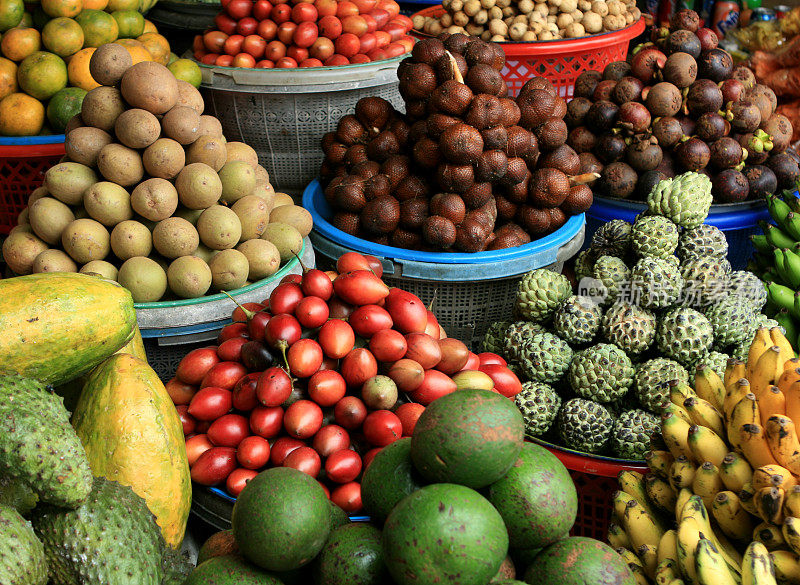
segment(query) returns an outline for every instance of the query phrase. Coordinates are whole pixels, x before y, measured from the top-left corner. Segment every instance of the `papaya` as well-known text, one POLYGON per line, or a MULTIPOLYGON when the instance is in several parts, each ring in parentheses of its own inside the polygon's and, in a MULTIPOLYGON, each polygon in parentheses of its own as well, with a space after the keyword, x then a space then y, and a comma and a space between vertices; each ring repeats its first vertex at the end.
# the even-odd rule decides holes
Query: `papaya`
POLYGON ((0 280, 0 348, 0 374, 17 374, 57 386, 75 379, 95 367, 131 340, 136 322, 136 316, 131 295, 126 289, 114 282, 97 277, 78 273, 41 273, 0 280))
POLYGON ((191 483, 182 427, 174 406, 163 384, 154 370, 143 360, 128 354, 115 354, 109 358, 89 376, 72 417, 72 424, 83 444, 93 473, 129 486, 144 499, 155 516, 167 543, 175 549, 182 543, 191 504, 191 483))

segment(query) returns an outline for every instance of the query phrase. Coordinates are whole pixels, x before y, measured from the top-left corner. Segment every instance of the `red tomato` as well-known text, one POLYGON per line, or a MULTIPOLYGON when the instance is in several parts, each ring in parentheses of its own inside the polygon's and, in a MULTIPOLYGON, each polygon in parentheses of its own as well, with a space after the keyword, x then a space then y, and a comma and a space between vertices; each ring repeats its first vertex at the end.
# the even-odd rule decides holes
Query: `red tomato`
MULTIPOLYGON (((308 297, 317 297, 324 301, 329 300, 333 293, 333 287, 332 282, 324 272, 318 269, 312 269, 305 272, 302 277, 301 287, 302 293, 308 297)), ((320 39, 318 39, 310 46, 315 47, 320 39)), ((322 39, 323 41, 328 39, 322 39)))
POLYGON ((359 15, 350 15, 342 18, 342 28, 344 33, 349 33, 355 35, 356 37, 360 37, 368 32, 368 25, 364 18, 359 15))
POLYGON ((335 15, 336 13, 338 1, 334 0, 315 0, 314 5, 317 10, 318 14, 320 18, 330 15, 335 15))
POLYGON ((322 17, 318 23, 319 36, 333 40, 342 34, 342 23, 338 17, 332 15, 328 15, 322 17))
POLYGON ((219 54, 223 53, 224 44, 228 37, 226 33, 219 31, 210 31, 205 33, 203 38, 205 47, 209 52, 219 54))
POLYGON ((203 38, 202 35, 196 35, 193 40, 192 48, 193 52, 205 52, 205 46, 203 42, 203 38))
POLYGON ((216 351, 222 361, 229 362, 233 361, 237 362, 241 361, 241 349, 243 345, 249 341, 249 339, 242 337, 235 337, 222 342, 216 351))
POLYGON ((195 434, 205 434, 210 426, 211 422, 209 421, 198 421, 195 430, 195 434))
POLYGON ((277 25, 287 22, 291 20, 292 7, 287 4, 278 4, 273 7, 271 12, 270 17, 277 25))
POLYGON ((260 303, 248 302, 239 305, 234 309, 231 317, 233 322, 246 322, 256 314, 264 309, 264 306, 260 303))
POLYGON ((300 339, 302 332, 300 324, 294 316, 286 313, 281 313, 272 317, 267 324, 265 331, 265 341, 272 347, 278 349, 283 346, 290 346, 300 339))
POLYGON ((264 40, 268 41, 272 41, 276 37, 277 33, 277 25, 274 21, 270 20, 262 20, 259 24, 256 31, 264 40))
POLYGON ((391 37, 388 33, 384 31, 379 29, 374 33, 376 37, 377 41, 377 46, 380 50, 386 47, 391 43, 391 37))
POLYGON ((338 371, 339 360, 333 359, 334 358, 325 357, 320 367, 320 371, 326 371, 331 370, 338 371))
POLYGON ((193 350, 183 357, 179 363, 175 374, 176 378, 185 384, 198 385, 210 369, 220 361, 216 351, 217 347, 208 347, 193 350))
POLYGON ((238 20, 242 19, 250 15, 253 7, 253 3, 252 0, 230 0, 230 1, 225 9, 232 18, 238 20))
POLYGON ((242 467, 253 470, 264 467, 269 462, 270 450, 270 446, 268 441, 264 438, 260 436, 248 436, 238 445, 237 454, 237 460, 242 467))
POLYGON ((309 400, 298 400, 287 408, 284 415, 284 426, 288 434, 292 437, 299 439, 306 439, 312 437, 321 428, 323 420, 323 414, 320 406, 309 400))
POLYGON ((295 316, 303 327, 310 329, 315 329, 322 326, 327 320, 329 316, 329 308, 323 299, 315 296, 309 296, 302 299, 295 309, 295 316))
POLYGON ((351 482, 339 486, 332 491, 330 498, 333 503, 337 505, 350 515, 357 513, 362 509, 361 490, 360 484, 356 482, 351 482))
POLYGON ((360 51, 366 55, 370 51, 377 48, 377 39, 374 33, 370 31, 363 35, 360 39, 360 51))
MULTIPOLYGON (((395 42, 391 42, 385 49, 385 51, 389 59, 390 58, 399 57, 407 52, 406 47, 395 42)), ((392 25, 390 23, 387 27, 392 25)))
POLYGON ((230 361, 222 361, 212 367, 206 374, 200 384, 201 388, 211 386, 223 388, 227 390, 232 390, 238 380, 248 373, 245 367, 241 363, 230 361))
MULTIPOLYGON (((304 21, 300 23, 295 31, 293 38, 295 45, 305 48, 312 46, 318 37, 318 26, 313 22, 304 21)), ((308 4, 298 5, 299 6, 308 6, 308 4)))
POLYGON ((232 408, 232 393, 226 389, 215 387, 205 387, 198 391, 194 396, 188 406, 188 412, 196 419, 204 421, 212 421, 226 414, 232 408))
POLYGON ((346 396, 338 401, 334 408, 334 418, 337 424, 349 430, 354 430, 360 427, 367 415, 367 409, 362 400, 354 396, 346 396))
POLYGON ((522 386, 520 381, 516 375, 507 367, 495 364, 488 364, 480 367, 480 370, 491 377, 494 382, 496 391, 509 398, 514 396, 522 390, 522 386))
MULTIPOLYGON (((271 40, 267 45, 265 52, 265 58, 270 61, 275 62, 284 57, 286 53, 286 46, 281 42, 277 40, 271 40)), ((276 28, 276 35, 277 33, 277 26, 276 28)))
POLYGON ((462 371, 467 370, 478 370, 480 367, 480 360, 478 356, 472 352, 470 352, 467 361, 465 365, 462 369, 462 371))
MULTIPOLYGON (((264 54, 266 47, 266 40, 257 34, 250 34, 245 39, 242 46, 242 49, 256 59, 260 59, 264 54)), ((269 313, 261 312, 255 315, 248 323, 248 330, 252 339, 258 339, 253 334, 252 322, 260 315, 266 315, 268 320, 269 313)), ((264 321, 260 328, 263 337, 263 327, 267 321, 264 321)))
POLYGON ((422 384, 410 394, 411 398, 415 401, 423 405, 427 405, 441 397, 456 391, 457 387, 456 383, 447 375, 437 370, 426 370, 422 384))
POLYGON ((402 333, 393 329, 383 329, 375 333, 369 340, 369 348, 377 360, 381 362, 394 362, 402 358, 405 354, 407 350, 407 343, 405 338, 402 333))
POLYGON ((226 447, 237 447, 242 440, 249 435, 249 420, 243 416, 236 414, 227 414, 212 422, 207 432, 208 437, 214 445, 226 447))
POLYGON ((297 68, 297 62, 292 58, 287 56, 280 59, 276 62, 276 68, 297 68))
POLYGON ((349 387, 358 388, 366 381, 374 376, 378 373, 377 361, 370 351, 364 348, 355 348, 343 358, 340 367, 341 373, 349 387))
POLYGON ((220 12, 215 16, 214 21, 215 25, 219 30, 228 35, 231 35, 235 33, 237 24, 237 21, 224 12, 220 12))
POLYGON ((287 455, 282 464, 285 467, 290 467, 316 478, 319 474, 321 469, 321 461, 319 455, 311 447, 303 446, 292 451, 287 455))
POLYGON ((258 402, 256 394, 256 389, 258 380, 261 374, 260 372, 254 372, 248 374, 239 380, 232 391, 232 406, 237 410, 245 412, 249 412, 258 406, 258 402))
POLYGON ((316 8, 313 3, 305 2, 294 5, 292 10, 291 17, 294 22, 298 24, 305 22, 313 23, 317 21, 318 17, 318 13, 316 8))
POLYGON ((244 36, 247 36, 255 33, 258 25, 258 21, 252 17, 247 17, 240 20, 237 24, 237 33, 244 36))
MULTIPOLYGON (((339 275, 333 283, 334 290, 338 298, 349 304, 358 305, 376 304, 384 299, 389 293, 389 287, 369 270, 357 270, 339 275)), ((338 53, 347 57, 354 55, 358 52, 357 48, 350 56, 339 48, 339 43, 348 44, 353 38, 357 47, 358 39, 353 35, 346 33, 336 39, 335 46, 338 53)))
POLYGON ((355 451, 348 449, 333 452, 327 459, 324 466, 327 478, 331 481, 337 483, 342 484, 350 482, 356 479, 360 473, 362 468, 362 462, 361 458, 355 451))
POLYGON ((216 61, 219 56, 214 53, 208 53, 201 56, 200 60, 203 64, 208 65, 212 65, 216 64, 216 61))
POLYGON ((491 364, 494 364, 503 366, 507 366, 507 361, 500 356, 496 354, 488 352, 477 354, 478 356, 480 367, 491 364))
POLYGON ((411 359, 417 362, 426 370, 434 368, 442 359, 442 353, 437 340, 424 333, 412 333, 406 335, 406 341, 408 345, 408 349, 404 357, 411 359))
POLYGON ((350 60, 342 55, 335 54, 330 57, 324 61, 324 66, 341 66, 350 64, 350 60))
MULTIPOLYGON (((348 319, 355 307, 342 301, 341 299, 334 297, 328 301, 330 312, 330 317, 334 319, 348 319)), ((333 55, 328 60, 336 57, 340 57, 342 56, 333 55)), ((345 57, 345 61, 350 62, 345 57)))
POLYGON ((355 333, 364 338, 369 339, 376 333, 382 330, 386 330, 391 329, 393 323, 390 314, 384 309, 376 305, 362 305, 353 311, 349 319, 349 322, 355 333))
MULTIPOLYGON (((277 35, 278 40, 282 41, 288 48, 292 45, 294 33, 297 27, 296 23, 289 21, 283 23, 278 26, 277 35)), ((293 284, 292 282, 287 284, 293 284)))
POLYGON ((381 447, 375 447, 366 452, 363 457, 363 469, 366 470, 372 462, 375 457, 383 448, 381 447))
POLYGON ((323 358, 323 352, 319 344, 314 339, 301 339, 290 347, 287 354, 287 359, 292 375, 301 378, 308 378, 318 370, 321 365, 323 358))
POLYGON ((219 55, 215 60, 214 64, 220 67, 231 67, 233 62, 233 56, 225 54, 226 55, 219 55))
POLYGON ((284 436, 279 438, 272 444, 270 458, 271 463, 275 466, 281 466, 288 454, 297 449, 305 446, 305 443, 293 438, 284 436))
POLYGON ((413 360, 404 358, 397 361, 390 367, 388 375, 395 383, 400 391, 408 392, 412 392, 418 388, 424 380, 425 372, 424 368, 417 362, 413 360))
POLYGON ((407 16, 403 14, 397 14, 390 19, 390 22, 397 22, 401 24, 405 27, 406 32, 407 32, 413 29, 413 21, 407 16))
POLYGON ((277 367, 271 367, 263 372, 259 377, 256 388, 256 394, 259 400, 264 406, 273 407, 279 406, 285 402, 290 396, 292 391, 292 380, 284 369, 277 367))
POLYGON ((273 7, 269 0, 256 0, 253 6, 252 14, 258 21, 263 21, 269 17, 273 7))
POLYGON ((188 407, 185 405, 180 405, 175 407, 182 425, 182 429, 185 436, 193 433, 196 427, 197 422, 192 416, 188 414, 188 407))
POLYGON ((167 391, 174 404, 179 405, 185 405, 189 403, 197 390, 196 386, 184 383, 176 378, 173 378, 164 385, 167 391))
POLYGON ((212 443, 210 442, 205 434, 198 434, 186 439, 186 449, 188 462, 191 467, 203 453, 213 447, 212 443))
POLYGON ((249 481, 257 475, 257 472, 249 469, 237 468, 231 472, 226 481, 226 489, 232 496, 237 497, 241 492, 249 481))
POLYGON ((408 35, 406 35, 396 41, 396 43, 404 47, 406 53, 411 52, 415 43, 414 38, 408 35))
POLYGON ((366 55, 359 53, 350 58, 350 64, 368 63, 372 60, 366 55))
POLYGON ((338 257, 336 267, 339 274, 341 274, 358 270, 363 270, 367 271, 371 270, 371 266, 369 260, 363 255, 357 252, 347 252, 338 257))
POLYGON ((377 4, 377 0, 352 0, 359 10, 360 13, 367 13, 374 9, 377 4))
POLYGON ((401 421, 403 430, 403 436, 412 436, 417 421, 422 413, 425 409, 425 406, 417 403, 404 403, 397 407, 394 412, 401 421))
POLYGON ((301 287, 296 283, 284 283, 278 285, 272 292, 270 296, 270 310, 273 314, 286 313, 293 314, 295 309, 299 303, 304 297, 301 287))
POLYGON ((253 433, 267 439, 273 438, 278 436, 282 430, 284 411, 279 405, 275 407, 257 407, 250 413, 250 428, 253 433))
POLYGON ((401 438, 403 434, 403 429, 401 420, 395 414, 388 410, 377 410, 368 414, 363 423, 363 432, 366 439, 371 445, 383 447, 401 438))
POLYGON ((314 436, 312 443, 312 447, 318 452, 321 457, 327 457, 333 453, 350 447, 350 437, 347 431, 340 426, 332 424, 322 427, 314 436))
POLYGON ((348 0, 340 0, 338 3, 336 17, 342 18, 353 15, 358 15, 359 13, 358 7, 352 2, 348 0))
POLYGON ((442 358, 435 368, 450 376, 461 370, 466 363, 468 359, 470 351, 464 343, 459 340, 451 338, 446 338, 438 341, 441 352, 442 358))
POLYGON ((435 339, 440 339, 440 334, 441 329, 439 326, 438 321, 432 311, 427 310, 427 322, 426 327, 424 333, 425 333, 435 339))
POLYGON ((355 342, 355 334, 351 326, 345 321, 335 318, 326 322, 320 329, 318 335, 318 340, 322 348, 325 355, 331 358, 340 359, 344 357, 353 349, 355 342))
POLYGON ((298 63, 307 59, 309 54, 307 49, 293 45, 287 49, 287 57, 293 60, 298 63))
POLYGON ((367 260, 369 267, 375 274, 378 278, 382 278, 383 274, 383 267, 381 261, 377 257, 370 255, 364 255, 364 258, 367 260))
POLYGON ((235 449, 227 447, 214 447, 203 452, 191 467, 191 480, 201 485, 210 486, 222 483, 236 467, 235 449))
POLYGON ((374 49, 368 52, 367 56, 369 56, 372 61, 379 61, 387 59, 388 55, 381 49, 374 49))
POLYGON ((269 69, 274 68, 274 63, 271 61, 265 59, 258 62, 257 61, 256 68, 258 68, 269 69))
POLYGON ((398 3, 394 0, 378 0, 377 4, 377 8, 385 10, 389 13, 391 18, 396 17, 400 12, 400 7, 398 3))
POLYGON ((238 322, 236 323, 232 323, 222 328, 219 333, 217 339, 217 345, 229 339, 236 337, 246 337, 248 332, 247 324, 243 322, 238 322))
POLYGON ((330 500, 330 491, 328 487, 321 481, 317 478, 317 482, 323 490, 327 498, 330 500))
POLYGON ((386 298, 385 308, 392 317, 396 329, 403 333, 420 333, 424 332, 427 325, 427 309, 421 300, 415 295, 406 291, 396 288, 392 288, 386 298))
POLYGON ((346 394, 346 384, 344 379, 336 370, 321 370, 313 374, 308 382, 308 394, 310 398, 322 407, 328 407, 333 406, 346 394))

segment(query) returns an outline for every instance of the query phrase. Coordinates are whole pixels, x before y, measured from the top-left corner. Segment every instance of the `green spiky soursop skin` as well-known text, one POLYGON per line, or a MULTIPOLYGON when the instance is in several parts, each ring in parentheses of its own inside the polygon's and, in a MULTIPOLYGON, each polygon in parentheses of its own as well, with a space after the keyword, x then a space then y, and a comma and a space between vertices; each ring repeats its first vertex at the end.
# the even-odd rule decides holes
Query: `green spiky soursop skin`
POLYGON ((654 341, 657 323, 655 315, 650 311, 641 307, 618 299, 606 312, 603 317, 602 328, 604 338, 609 342, 619 347, 627 353, 637 355, 647 350, 654 341))
POLYGON ((627 254, 630 248, 631 224, 621 219, 614 219, 601 226, 595 233, 592 240, 591 248, 598 256, 609 255, 624 258, 627 254))
POLYGON ((595 251, 591 249, 587 249, 580 252, 575 259, 574 270, 576 280, 579 281, 584 278, 591 277, 593 272, 595 260, 596 262, 597 256, 595 251))
POLYGON ((510 362, 518 362, 521 349, 524 343, 535 335, 545 331, 544 327, 541 324, 524 321, 518 321, 509 325, 505 332, 505 336, 502 345, 502 355, 510 362))
POLYGON ((37 494, 42 502, 69 508, 75 507, 85 500, 92 488, 92 476, 84 448, 69 421, 69 414, 64 407, 62 398, 53 393, 52 389, 38 382, 16 376, 0 376, 0 474, 17 478, 37 494))
POLYGON ((670 311, 663 316, 658 326, 656 338, 659 350, 667 357, 674 359, 686 367, 690 367, 704 357, 710 350, 713 340, 713 329, 711 324, 705 316, 696 310, 686 307, 679 307, 670 311))
POLYGON ((622 259, 614 256, 606 255, 598 258, 594 267, 593 277, 601 282, 605 288, 605 296, 604 303, 608 304, 616 300, 621 293, 624 287, 629 283, 631 274, 630 270, 622 259))
POLYGON ((644 257, 637 261, 631 272, 631 282, 630 301, 648 309, 662 309, 670 306, 677 302, 680 297, 684 283, 679 272, 672 261, 662 258, 644 257))
POLYGON ((705 175, 694 172, 688 172, 673 178, 668 178, 655 185, 647 198, 648 207, 651 215, 663 215, 681 227, 690 229, 701 225, 707 217, 713 198, 711 193, 712 185, 710 179, 705 175))
POLYGON ((162 552, 165 545, 155 518, 142 498, 135 494, 130 487, 99 477, 94 479, 93 489, 87 499, 77 509, 69 510, 48 505, 36 507, 32 519, 34 531, 43 544, 51 581, 56 585, 160 585, 163 579, 162 552))
POLYGON ((515 402, 522 414, 525 424, 525 433, 527 437, 538 437, 546 433, 551 427, 557 416, 562 403, 561 398, 550 385, 538 382, 524 382, 521 390, 515 397, 515 402))
POLYGON ((523 318, 533 322, 541 323, 550 318, 560 304, 573 293, 569 280, 563 275, 547 269, 536 269, 525 274, 520 282, 516 299, 516 307, 523 318))
POLYGON ((731 270, 730 262, 724 258, 707 256, 689 258, 681 263, 680 271, 684 281, 684 293, 682 299, 682 304, 695 308, 702 308, 714 304, 730 292, 730 283, 729 279, 731 270))
POLYGON ((755 314, 749 301, 737 295, 727 295, 704 312, 713 329, 715 349, 724 349, 732 345, 737 345, 752 339, 757 326, 755 314))
POLYGON ((638 365, 634 377, 633 390, 640 404, 652 412, 659 413, 663 404, 669 400, 668 382, 675 380, 686 383, 689 379, 689 375, 686 369, 676 361, 662 357, 649 360, 638 365))
POLYGON ((47 567, 43 545, 37 538, 29 522, 24 519, 14 508, 0 505, 0 582, 4 585, 45 585, 48 580, 47 567))
POLYGON ((631 246, 634 253, 641 257, 648 256, 661 258, 671 256, 675 251, 678 245, 679 235, 677 226, 664 216, 646 216, 642 215, 637 218, 632 227, 631 234, 631 246))
MULTIPOLYGON (((766 315, 762 313, 758 313, 755 317, 756 323, 756 327, 765 327, 769 329, 776 327, 780 328, 781 332, 785 335, 785 329, 774 319, 770 318, 766 315)), ((749 343, 751 340, 745 340, 745 343, 749 343)))
POLYGON ((581 397, 603 403, 611 402, 620 398, 626 394, 633 382, 634 368, 630 359, 623 350, 612 344, 598 344, 576 353, 569 368, 568 379, 571 387, 576 394, 581 397))
POLYGON ((589 297, 573 295, 564 301, 555 312, 553 320, 553 329, 558 336, 572 344, 579 345, 591 342, 595 337, 600 327, 602 319, 602 312, 599 306, 592 301, 589 297))
POLYGON ((187 578, 194 568, 194 564, 184 555, 168 546, 163 547, 162 565, 163 579, 161 585, 183 585, 187 578))
POLYGON ((511 323, 506 321, 500 321, 491 324, 487 330, 483 342, 483 351, 495 353, 502 356, 504 350, 503 345, 506 333, 511 323))
POLYGON ((686 229, 681 233, 677 250, 678 257, 682 260, 692 258, 708 256, 719 257, 726 257, 728 250, 728 243, 725 235, 718 227, 707 224, 702 224, 694 228, 686 229))
POLYGON ((569 367, 574 353, 566 341, 551 333, 543 332, 535 335, 524 343, 519 354, 519 362, 527 380, 549 383, 554 383, 560 380, 566 373, 569 367))
POLYGON ((722 380, 724 378, 725 371, 727 367, 727 363, 730 358, 728 354, 715 351, 711 351, 706 357, 698 362, 697 366, 709 366, 722 380))
POLYGON ((731 271, 728 282, 731 294, 735 294, 748 300, 751 304, 755 312, 761 312, 767 300, 767 294, 765 285, 756 275, 751 272, 743 270, 731 271))
POLYGON ((642 460, 647 452, 651 449, 651 437, 658 434, 660 430, 660 422, 659 417, 640 409, 624 411, 614 423, 611 439, 612 450, 617 457, 634 460, 642 460))
POLYGON ((597 402, 580 398, 573 398, 565 403, 559 413, 557 425, 559 436, 566 447, 588 453, 598 453, 604 450, 610 439, 614 421, 612 416, 606 408, 597 402))

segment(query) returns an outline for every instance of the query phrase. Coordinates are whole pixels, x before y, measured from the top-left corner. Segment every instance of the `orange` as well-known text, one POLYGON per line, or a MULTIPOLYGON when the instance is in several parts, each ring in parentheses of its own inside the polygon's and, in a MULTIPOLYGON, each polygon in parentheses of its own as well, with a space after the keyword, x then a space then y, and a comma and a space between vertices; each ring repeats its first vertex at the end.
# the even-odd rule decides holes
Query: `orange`
POLYGON ((132 10, 119 10, 112 13, 112 17, 116 20, 119 30, 119 38, 135 38, 141 36, 144 32, 144 17, 138 11, 132 10))
POLYGON ((41 0, 41 7, 47 15, 54 18, 57 17, 76 17, 82 11, 83 7, 82 0, 41 0))
POLYGON ((49 21, 44 27, 42 31, 42 40, 45 47, 50 51, 64 58, 68 57, 83 48, 84 38, 83 30, 78 22, 73 19, 64 17, 60 17, 49 21))
POLYGON ((23 18, 24 10, 24 5, 22 0, 0 0, 0 33, 19 25, 23 18))
POLYGON ((70 85, 89 91, 90 90, 100 86, 91 75, 89 71, 89 63, 92 55, 97 48, 88 47, 79 51, 70 58, 68 65, 68 77, 70 85))
POLYGON ((36 29, 30 28, 13 28, 5 33, 0 41, 0 49, 5 57, 17 62, 21 61, 30 55, 41 50, 41 35, 36 29))
POLYGON ((33 15, 29 12, 24 12, 21 22, 17 26, 22 28, 26 28, 34 26, 34 22, 33 15))
POLYGON ((126 48, 132 57, 133 64, 145 61, 152 61, 154 60, 152 56, 142 43, 134 39, 119 39, 116 43, 126 48))
POLYGON ((107 6, 109 0, 84 0, 83 5, 83 9, 89 9, 104 10, 107 6))
POLYGON ((169 43, 165 37, 157 33, 145 33, 137 38, 136 40, 140 41, 152 56, 153 60, 163 65, 167 64, 169 59, 170 49, 169 43))
POLYGON ((17 65, 13 62, 4 58, 0 58, 0 99, 5 98, 6 96, 18 91, 17 74, 17 65))
POLYGON ((106 8, 107 12, 112 12, 120 10, 138 10, 140 4, 140 0, 108 0, 106 8))
POLYGON ((104 44, 113 42, 117 40, 119 31, 117 21, 108 13, 100 10, 88 9, 81 12, 75 20, 80 24, 84 34, 84 47, 98 47, 104 44))
POLYGON ((177 79, 185 81, 189 83, 195 87, 199 87, 202 80, 202 76, 200 68, 196 62, 189 59, 179 59, 168 65, 168 68, 177 79))
POLYGON ((46 100, 66 86, 68 80, 66 63, 59 57, 52 53, 40 51, 33 54, 26 58, 20 63, 18 71, 18 83, 24 92, 38 99, 46 100))
POLYGON ((66 125, 72 117, 80 113, 83 100, 87 92, 81 88, 73 87, 68 87, 61 90, 52 97, 47 105, 46 112, 47 118, 52 128, 59 133, 63 133, 66 125))
POLYGON ((21 93, 13 93, 0 100, 0 135, 11 136, 30 136, 37 135, 42 129, 45 118, 45 109, 43 104, 38 100, 28 95, 21 93))
POLYGON ((144 21, 145 25, 144 27, 143 34, 146 33, 158 33, 158 31, 155 25, 149 20, 145 19, 144 21))

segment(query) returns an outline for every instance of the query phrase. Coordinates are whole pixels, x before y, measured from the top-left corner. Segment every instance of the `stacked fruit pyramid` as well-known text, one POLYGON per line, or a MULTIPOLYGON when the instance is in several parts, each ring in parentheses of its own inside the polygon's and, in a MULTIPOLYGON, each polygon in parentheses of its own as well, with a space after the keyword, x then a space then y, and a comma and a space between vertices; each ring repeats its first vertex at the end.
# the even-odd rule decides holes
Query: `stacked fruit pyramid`
POLYGON ((745 360, 731 359, 723 376, 708 371, 694 378, 694 389, 686 382, 672 381, 669 408, 662 417, 663 449, 656 444, 647 457, 650 473, 644 476, 624 472, 619 478, 623 489, 614 495, 614 522, 609 529, 609 541, 626 556, 640 583, 672 583, 676 581, 701 585, 740 583, 744 585, 797 583, 800 576, 800 486, 800 446, 794 422, 800 419, 800 362, 780 328, 758 328, 745 360))
POLYGON ((165 66, 151 61, 133 64, 128 52, 117 44, 106 44, 93 54, 90 65, 93 76, 105 84, 88 92, 78 117, 71 121, 65 144, 68 159, 46 171, 44 185, 32 193, 16 227, 3 244, 3 256, 11 271, 21 275, 37 272, 93 272, 118 281, 131 291, 135 302, 158 302, 168 291, 178 298, 202 297, 210 290, 232 290, 270 276, 299 252, 313 224, 309 212, 293 204, 290 196, 274 192, 253 148, 242 143, 225 141, 218 119, 205 114, 202 96, 191 84, 176 79, 165 66))
POLYGON ((527 274, 520 285, 515 309, 521 320, 513 323, 497 322, 487 332, 483 350, 500 352, 526 382, 516 400, 526 418, 531 437, 556 436, 555 443, 587 453, 611 453, 624 459, 642 459, 648 448, 649 436, 657 430, 662 405, 668 397, 667 381, 674 379, 686 381, 695 368, 704 367, 722 373, 729 357, 745 357, 756 326, 772 322, 760 313, 767 297, 762 283, 753 273, 730 270, 725 235, 717 228, 703 224, 711 203, 711 183, 706 176, 691 172, 659 183, 648 196, 648 211, 638 216, 633 224, 614 219, 596 231, 591 246, 577 257, 575 270, 580 289, 576 295, 567 277, 542 268, 527 274))

